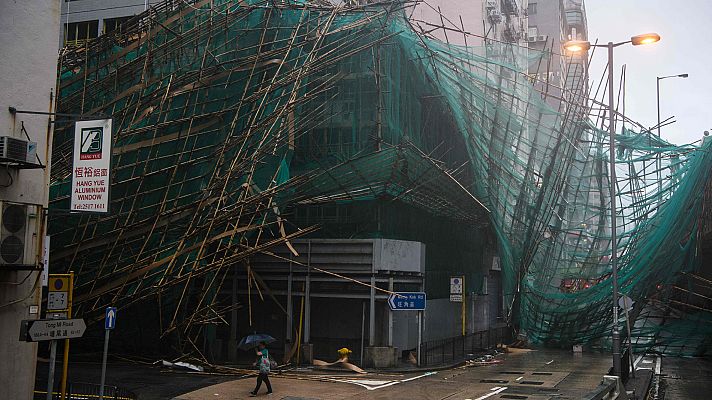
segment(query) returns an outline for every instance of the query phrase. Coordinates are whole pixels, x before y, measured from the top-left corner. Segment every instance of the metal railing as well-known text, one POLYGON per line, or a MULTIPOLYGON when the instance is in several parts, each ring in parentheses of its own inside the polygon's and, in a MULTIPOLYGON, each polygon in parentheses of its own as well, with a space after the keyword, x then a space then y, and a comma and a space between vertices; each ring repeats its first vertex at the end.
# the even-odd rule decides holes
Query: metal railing
MULTIPOLYGON (((585 395, 581 399, 588 400, 614 400, 619 398, 625 391, 619 377, 614 376, 604 376, 601 384, 591 392, 585 395)), ((624 395, 623 398, 627 398, 624 395)))
MULTIPOLYGON (((99 399, 100 385, 91 383, 79 382, 68 382, 67 392, 65 400, 95 400, 99 399)), ((132 392, 115 386, 104 385, 104 400, 136 400, 137 396, 132 392)), ((47 400, 47 391, 34 390, 34 400, 47 400)), ((59 391, 53 391, 53 399, 61 399, 59 391)))
POLYGON ((508 327, 498 327, 483 331, 480 331, 463 336, 459 336, 436 340, 429 341, 421 343, 421 366, 432 366, 452 364, 466 360, 468 355, 472 355, 485 350, 494 348, 500 343, 511 340, 511 329, 508 327))

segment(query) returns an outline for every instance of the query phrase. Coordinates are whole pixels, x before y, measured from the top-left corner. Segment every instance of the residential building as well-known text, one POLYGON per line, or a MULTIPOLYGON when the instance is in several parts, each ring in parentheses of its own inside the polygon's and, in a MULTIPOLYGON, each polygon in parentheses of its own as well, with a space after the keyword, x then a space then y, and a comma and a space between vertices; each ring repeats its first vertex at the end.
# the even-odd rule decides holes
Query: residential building
POLYGON ((585 105, 588 92, 588 73, 587 68, 588 52, 575 53, 565 52, 562 46, 567 40, 588 40, 588 32, 585 6, 583 0, 534 0, 529 2, 527 9, 528 23, 526 39, 532 51, 551 53, 542 61, 533 56, 534 61, 529 67, 529 72, 546 101, 555 107, 565 103, 559 101, 560 96, 565 96, 569 102, 575 102, 585 105))
POLYGON ((151 5, 163 2, 165 0, 63 0, 61 4, 61 21, 60 46, 69 45, 80 45, 87 41, 120 28, 120 25, 131 17, 148 9, 151 5))

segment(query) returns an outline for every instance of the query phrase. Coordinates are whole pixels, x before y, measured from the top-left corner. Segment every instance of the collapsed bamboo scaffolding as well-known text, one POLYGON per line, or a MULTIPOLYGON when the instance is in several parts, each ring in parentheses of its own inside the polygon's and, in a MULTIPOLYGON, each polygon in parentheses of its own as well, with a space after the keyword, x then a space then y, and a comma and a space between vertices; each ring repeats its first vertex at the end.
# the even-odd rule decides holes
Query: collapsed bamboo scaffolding
MULTIPOLYGON (((612 247, 606 229, 609 181, 604 157, 608 122, 598 89, 591 93, 581 71, 587 71, 589 59, 569 56, 564 80, 550 80, 553 56, 567 57, 549 49, 530 53, 516 43, 474 35, 438 12, 440 24, 408 17, 415 6, 432 6, 420 1, 386 2, 368 5, 261 1, 167 1, 128 21, 117 33, 104 36, 82 48, 64 49, 61 59, 59 109, 79 113, 112 115, 115 122, 112 213, 105 216, 53 216, 53 267, 62 270, 74 269, 79 283, 77 299, 80 312, 93 316, 109 303, 127 307, 155 299, 159 301, 161 335, 178 334, 182 352, 201 352, 196 344, 205 324, 224 323, 223 314, 234 308, 221 306, 220 291, 236 265, 247 268, 248 284, 269 295, 269 288, 249 269, 248 258, 282 245, 296 253, 289 241, 315 231, 318 226, 294 224, 289 207, 382 199, 412 205, 433 215, 469 224, 493 224, 503 258, 509 321, 524 326, 535 341, 597 340, 606 334, 611 319, 605 294, 611 272, 605 254, 621 251, 623 267, 645 274, 645 281, 628 276, 627 293, 643 300, 653 293, 650 281, 674 278, 660 269, 642 270, 635 257, 656 232, 654 221, 675 194, 680 207, 696 207, 694 201, 676 193, 698 154, 693 147, 675 147, 651 137, 650 131, 616 110, 616 122, 625 126, 620 135, 622 168, 617 183, 624 229, 623 240, 612 247), (330 124, 338 130, 349 124, 355 138, 346 152, 330 151, 330 141, 319 137, 330 124), (438 41, 433 35, 440 31, 486 42, 480 50, 438 41), (291 159, 299 154, 311 169, 293 174, 291 159), (351 98, 370 98, 353 111, 347 107, 351 98), (425 120, 420 126, 412 124, 407 114, 425 120), (347 124, 337 119, 345 113, 353 119, 347 124), (332 106, 342 100, 347 113, 332 106), (662 155, 669 160, 653 168, 662 155)), ((66 208, 71 167, 71 130, 57 129, 53 151, 53 208, 66 208)), ((673 233, 689 234, 692 222, 686 219, 673 233)), ((675 261, 678 269, 683 256, 666 247, 675 261)))

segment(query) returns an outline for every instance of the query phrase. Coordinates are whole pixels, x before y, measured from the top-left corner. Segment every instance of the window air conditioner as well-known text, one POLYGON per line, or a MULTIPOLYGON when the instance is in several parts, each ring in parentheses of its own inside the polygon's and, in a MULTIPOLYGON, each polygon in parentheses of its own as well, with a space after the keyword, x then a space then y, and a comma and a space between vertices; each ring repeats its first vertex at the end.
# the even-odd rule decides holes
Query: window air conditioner
POLYGON ((36 255, 32 250, 37 246, 37 238, 39 219, 39 206, 33 205, 0 201, 0 266, 24 266, 34 267, 36 263, 36 255))
POLYGON ((0 159, 7 161, 27 163, 36 163, 36 155, 37 143, 8 136, 0 136, 0 159))

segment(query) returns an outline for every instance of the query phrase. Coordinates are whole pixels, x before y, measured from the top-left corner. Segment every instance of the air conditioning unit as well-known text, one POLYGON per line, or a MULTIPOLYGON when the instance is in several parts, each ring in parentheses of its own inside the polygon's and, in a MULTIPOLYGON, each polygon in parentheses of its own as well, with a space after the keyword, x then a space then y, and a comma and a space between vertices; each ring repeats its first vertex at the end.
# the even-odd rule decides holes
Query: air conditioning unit
POLYGON ((25 162, 36 163, 36 155, 37 143, 8 136, 0 136, 0 160, 27 163, 25 162))
POLYGON ((41 217, 40 206, 34 205, 1 201, 0 204, 0 267, 20 267, 35 268, 37 259, 34 250, 38 247, 37 237, 41 217))
POLYGON ((548 36, 546 35, 538 35, 536 40, 540 42, 543 42, 548 40, 548 36))

